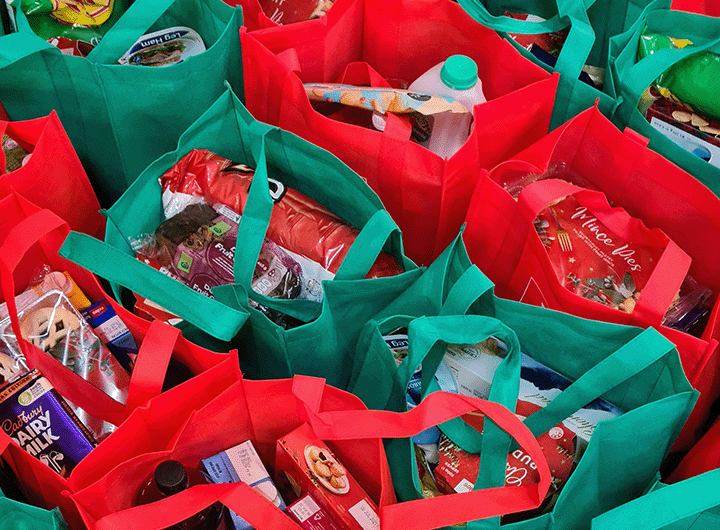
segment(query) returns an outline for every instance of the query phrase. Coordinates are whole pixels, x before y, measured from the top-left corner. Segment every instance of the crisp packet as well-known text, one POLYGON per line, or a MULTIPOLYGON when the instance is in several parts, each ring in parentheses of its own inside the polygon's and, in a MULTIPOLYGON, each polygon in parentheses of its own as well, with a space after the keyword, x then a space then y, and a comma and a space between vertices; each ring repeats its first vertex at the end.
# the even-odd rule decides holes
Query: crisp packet
POLYGON ((112 12, 114 0, 21 0, 20 7, 26 15, 48 14, 57 20, 65 24, 83 26, 96 26, 105 23, 109 18, 112 12))
MULTIPOLYGON (((680 100, 689 105, 696 111, 713 119, 720 120, 720 102, 717 97, 717 80, 720 76, 720 55, 710 52, 702 52, 687 57, 671 66, 657 78, 653 84, 660 89, 661 95, 666 96, 670 93, 680 100)), ((638 60, 664 49, 679 49, 695 46, 689 39, 679 39, 668 36, 650 32, 646 29, 640 37, 638 52, 638 60)))
POLYGON ((366 87, 342 84, 316 83, 305 83, 305 91, 311 101, 328 101, 375 111, 382 114, 389 112, 400 114, 415 112, 425 115, 431 115, 444 112, 465 113, 470 112, 463 104, 448 96, 435 95, 416 93, 401 89, 380 87, 366 87))

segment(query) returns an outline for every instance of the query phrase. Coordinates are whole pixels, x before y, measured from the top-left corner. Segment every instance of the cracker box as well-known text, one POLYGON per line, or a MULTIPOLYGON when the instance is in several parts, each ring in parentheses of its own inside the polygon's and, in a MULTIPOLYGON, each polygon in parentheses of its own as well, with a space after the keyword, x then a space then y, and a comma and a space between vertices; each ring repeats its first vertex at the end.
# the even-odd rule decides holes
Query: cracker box
MULTIPOLYGON (((251 442, 249 440, 202 461, 212 483, 223 483, 244 482, 261 494, 281 510, 285 511, 286 505, 251 442)), ((251 530, 253 527, 238 515, 231 511, 230 514, 235 530, 251 530)))
POLYGON ((661 97, 654 101, 647 111, 646 118, 651 125, 665 136, 680 146, 716 167, 720 167, 720 124, 707 117, 699 115, 687 106, 680 102, 668 97, 661 97))
MULTIPOLYGON (((442 389, 487 400, 494 373, 505 355, 505 345, 493 339, 474 345, 450 345, 446 353, 436 376, 442 389)), ((519 394, 519 401, 542 407, 546 406, 566 388, 572 383, 565 377, 531 358, 525 354, 521 354, 521 374, 519 394)), ((561 422, 564 426, 575 434, 577 443, 576 460, 579 458, 587 445, 594 430, 600 421, 619 416, 623 411, 602 399, 597 399, 583 407, 561 422)))
POLYGON ((289 482, 297 496, 309 493, 319 506, 324 509, 343 530, 380 530, 378 510, 374 502, 322 441, 318 440, 308 423, 304 424, 277 441, 275 469, 277 482, 289 482))
POLYGON ((329 515, 319 506, 311 495, 305 494, 297 501, 288 507, 288 512, 293 519, 305 530, 340 530, 329 515))

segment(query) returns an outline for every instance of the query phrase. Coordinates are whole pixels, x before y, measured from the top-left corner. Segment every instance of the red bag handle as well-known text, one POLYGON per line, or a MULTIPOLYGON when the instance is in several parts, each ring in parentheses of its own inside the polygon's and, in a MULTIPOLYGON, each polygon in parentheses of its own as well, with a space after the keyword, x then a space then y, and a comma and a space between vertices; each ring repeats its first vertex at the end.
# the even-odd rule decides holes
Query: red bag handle
MULTIPOLYGON (((642 323, 659 326, 665 314, 688 272, 691 264, 691 258, 672 240, 667 235, 667 245, 639 297, 632 314, 642 323)), ((530 224, 539 213, 554 201, 570 195, 581 193, 594 200, 602 201, 610 209, 606 196, 602 192, 585 189, 558 179, 547 179, 532 183, 521 191, 518 200, 519 209, 530 224)), ((621 222, 631 217, 623 210, 614 207, 612 212, 600 219, 611 227, 616 222, 621 222)), ((596 212, 598 219, 602 216, 596 212)))
POLYGON ((126 405, 119 403, 77 374, 62 366, 60 362, 22 339, 15 300, 15 285, 13 273, 29 249, 54 230, 62 229, 66 235, 70 230, 67 223, 49 210, 41 210, 25 218, 11 230, 0 248, 0 277, 13 331, 23 354, 31 367, 36 368, 51 381, 60 394, 78 405, 89 402, 93 404, 92 411, 101 411, 98 416, 116 425, 121 424, 133 409, 159 393, 175 343, 180 335, 178 330, 170 326, 152 323, 138 353, 138 364, 131 377, 126 405))
POLYGON ((12 441, 9 435, 3 431, 0 431, 0 455, 2 455, 6 450, 12 442, 12 441))
POLYGON ((254 528, 271 528, 275 530, 301 530, 300 526, 295 523, 285 514, 245 483, 224 484, 199 485, 150 504, 138 506, 111 514, 97 521, 95 526, 96 530, 159 530, 167 528, 193 516, 200 511, 219 501, 247 521, 254 528))
POLYGON ((468 413, 479 411, 493 420, 499 427, 507 432, 525 449, 537 466, 540 477, 539 483, 512 487, 491 488, 464 493, 460 496, 449 495, 400 503, 380 507, 381 530, 408 528, 408 521, 413 521, 413 530, 427 530, 533 509, 540 505, 548 490, 551 480, 550 470, 540 447, 534 436, 514 414, 502 405, 480 399, 444 392, 432 392, 416 408, 404 413, 362 410, 318 412, 325 384, 323 379, 296 375, 293 382, 293 394, 306 405, 307 418, 316 435, 322 440, 348 440, 386 438, 409 438, 429 428, 468 413))

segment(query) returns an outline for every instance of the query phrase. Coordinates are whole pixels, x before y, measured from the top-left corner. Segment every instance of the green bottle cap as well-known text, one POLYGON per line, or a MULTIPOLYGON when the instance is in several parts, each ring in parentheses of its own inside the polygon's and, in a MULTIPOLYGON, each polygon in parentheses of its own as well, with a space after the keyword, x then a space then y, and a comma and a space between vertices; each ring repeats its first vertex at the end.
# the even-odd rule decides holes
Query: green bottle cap
POLYGON ((446 60, 441 70, 440 75, 441 79, 446 86, 456 90, 465 90, 474 86, 478 79, 478 69, 476 63, 469 57, 462 55, 453 55, 446 60))

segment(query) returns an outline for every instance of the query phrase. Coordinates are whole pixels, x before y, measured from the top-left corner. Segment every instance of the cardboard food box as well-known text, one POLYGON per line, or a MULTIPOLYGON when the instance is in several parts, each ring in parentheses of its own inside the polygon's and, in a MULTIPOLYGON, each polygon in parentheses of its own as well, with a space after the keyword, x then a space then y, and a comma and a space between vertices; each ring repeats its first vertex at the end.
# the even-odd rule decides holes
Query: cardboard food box
MULTIPOLYGON (((202 461, 212 483, 225 483, 244 482, 261 494, 281 510, 285 511, 286 505, 255 449, 252 442, 248 440, 202 461)), ((231 520, 234 525, 235 530, 252 530, 252 526, 234 512, 230 511, 231 520)))
MULTIPOLYGON (((438 446, 440 458, 434 473, 437 488, 444 493, 460 493, 472 491, 478 474, 481 455, 468 453, 453 443, 450 439, 443 435, 438 446)), ((546 496, 545 507, 561 489, 573 469, 575 450, 575 434, 561 423, 537 438, 551 472, 552 482, 546 496)), ((516 448, 508 457, 506 465, 505 480, 506 486, 517 486, 539 482, 540 478, 536 465, 528 454, 521 448, 516 448)), ((518 401, 517 415, 526 417, 542 407, 523 401, 518 401)), ((478 424, 473 426, 482 431, 482 419, 477 419, 478 424)))
POLYGON ((305 494, 297 501, 288 507, 288 512, 293 519, 300 524, 301 527, 306 530, 340 530, 329 515, 317 504, 311 495, 305 494))
POLYGON ((646 119, 651 125, 665 136, 680 146, 716 167, 720 167, 720 124, 706 117, 698 115, 690 108, 675 100, 665 97, 658 97, 647 110, 646 119))
MULTIPOLYGON (((499 341, 490 338, 492 342, 484 341, 475 345, 450 345, 446 353, 436 376, 442 389, 487 400, 495 371, 504 358, 505 346, 499 341)), ((521 375, 518 401, 541 407, 545 407, 566 388, 572 384, 567 378, 531 358, 525 354, 521 354, 521 375)), ((575 450, 577 461, 587 445, 594 430, 600 421, 619 416, 623 413, 619 408, 602 399, 596 399, 578 410, 567 418, 561 424, 575 434, 577 446, 575 450)))
POLYGON ((276 481, 279 483, 285 480, 289 483, 298 497, 308 492, 319 506, 327 512, 337 525, 346 530, 380 530, 378 510, 374 502, 322 441, 318 440, 308 423, 304 424, 279 440, 278 439, 275 465, 276 481))

